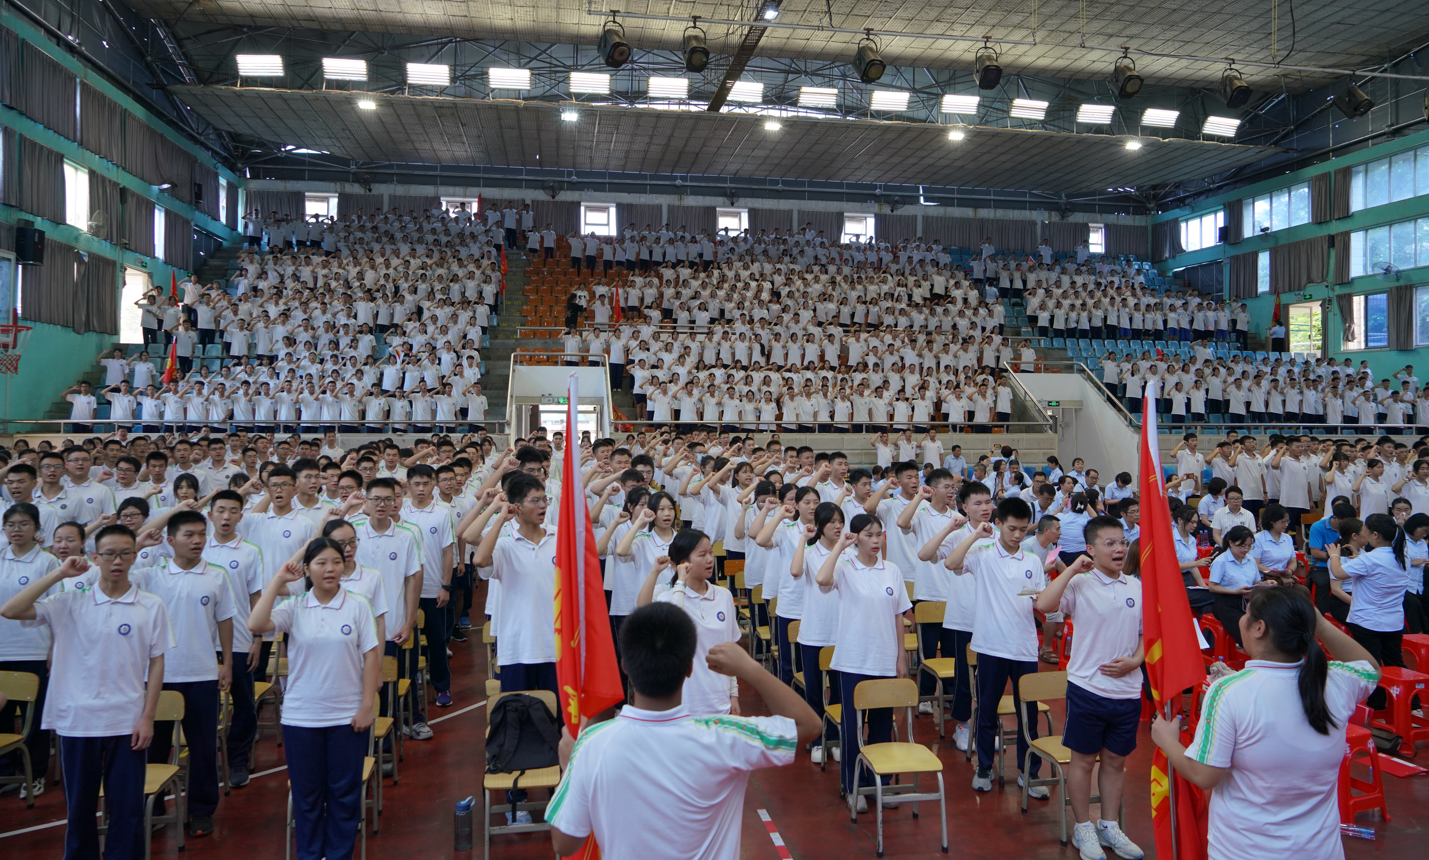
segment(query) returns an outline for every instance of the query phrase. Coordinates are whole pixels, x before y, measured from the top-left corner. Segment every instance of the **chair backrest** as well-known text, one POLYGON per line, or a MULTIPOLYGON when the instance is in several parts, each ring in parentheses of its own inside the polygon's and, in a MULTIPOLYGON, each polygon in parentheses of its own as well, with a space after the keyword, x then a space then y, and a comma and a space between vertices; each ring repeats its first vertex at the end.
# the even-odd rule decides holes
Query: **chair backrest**
POLYGON ((0 673, 0 690, 10 701, 25 702, 34 702, 38 696, 39 676, 33 673, 4 671, 0 673))
POLYGON ((383 656, 381 666, 381 681, 384 683, 389 683, 397 681, 399 676, 397 658, 394 656, 383 656))
POLYGON ((859 710, 866 710, 876 708, 901 708, 917 706, 919 696, 917 683, 907 678, 864 680, 854 687, 854 707, 859 710))
POLYGON ((789 624, 788 633, 788 639, 790 643, 797 643, 801 624, 800 620, 794 620, 789 624))
POLYGON ((970 668, 975 668, 977 665, 977 655, 970 645, 966 647, 966 662, 970 668))
POLYGON ((763 602, 763 585, 757 585, 751 591, 751 602, 756 603, 763 602))
POLYGON ((185 701, 183 695, 176 691, 166 690, 161 692, 154 716, 155 721, 175 721, 182 720, 185 712, 185 701))
POLYGON ((1014 687, 1014 693, 1018 701, 1026 702, 1065 699, 1068 674, 1065 670, 1057 672, 1040 672, 1024 675, 1014 687))
POLYGON ((734 586, 735 590, 741 592, 745 591, 747 587, 746 584, 745 573, 742 566, 744 562, 740 561, 741 567, 734 575, 734 586))
POLYGON ((482 629, 482 642, 487 644, 495 642, 495 638, 491 633, 491 622, 483 622, 482 629))
POLYGON ((742 575, 745 568, 745 560, 741 559, 737 560, 726 559, 724 566, 724 572, 727 577, 731 576, 742 575))
POLYGON ((826 646, 820 649, 819 658, 819 667, 822 672, 829 672, 831 665, 831 661, 834 654, 834 646, 826 646))
POLYGON ((946 611, 946 601, 924 601, 914 605, 915 620, 918 624, 931 623, 942 624, 946 611))
POLYGON ((910 602, 913 598, 914 592, 914 587, 915 583, 910 581, 905 581, 905 588, 910 602))

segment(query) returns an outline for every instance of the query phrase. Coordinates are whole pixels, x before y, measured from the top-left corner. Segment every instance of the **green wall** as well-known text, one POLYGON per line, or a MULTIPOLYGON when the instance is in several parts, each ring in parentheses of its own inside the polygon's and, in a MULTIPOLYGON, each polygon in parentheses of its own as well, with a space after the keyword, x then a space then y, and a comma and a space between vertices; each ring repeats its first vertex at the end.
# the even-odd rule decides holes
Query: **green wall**
MULTIPOLYGON (((95 359, 104 348, 114 341, 113 337, 95 332, 80 335, 69 329, 43 323, 27 323, 34 326, 19 365, 19 373, 15 375, 0 375, 0 412, 5 418, 26 419, 41 419, 61 392, 77 381, 86 372, 95 367, 95 359)), ((9 432, 28 432, 30 428, 18 425, 7 428, 9 432)))

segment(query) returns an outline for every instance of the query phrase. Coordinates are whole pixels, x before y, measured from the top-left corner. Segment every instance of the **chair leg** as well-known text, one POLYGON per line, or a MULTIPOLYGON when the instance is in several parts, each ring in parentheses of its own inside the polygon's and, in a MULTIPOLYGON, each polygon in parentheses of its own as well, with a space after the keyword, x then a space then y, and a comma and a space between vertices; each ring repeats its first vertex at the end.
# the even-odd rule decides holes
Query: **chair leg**
POLYGON ((292 796, 290 791, 287 804, 287 818, 285 828, 285 860, 291 860, 292 856, 294 820, 293 819, 293 803, 292 796))
POLYGON ((944 780, 942 772, 935 773, 938 783, 939 806, 941 830, 941 847, 942 853, 947 854, 949 851, 947 829, 944 780))
POLYGON ((882 858, 884 850, 883 840, 882 789, 881 777, 875 772, 874 776, 875 800, 875 807, 877 827, 877 856, 882 858))
MULTIPOLYGON (((32 770, 32 765, 28 750, 22 743, 18 748, 22 761, 22 767, 25 781, 24 786, 27 798, 26 803, 27 809, 33 808, 35 800, 35 793, 33 789, 34 780, 32 770)), ((42 773, 41 778, 45 776, 42 773)))
POLYGON ((484 806, 483 827, 483 860, 489 860, 489 846, 491 822, 491 795, 490 791, 483 789, 483 802, 484 806))

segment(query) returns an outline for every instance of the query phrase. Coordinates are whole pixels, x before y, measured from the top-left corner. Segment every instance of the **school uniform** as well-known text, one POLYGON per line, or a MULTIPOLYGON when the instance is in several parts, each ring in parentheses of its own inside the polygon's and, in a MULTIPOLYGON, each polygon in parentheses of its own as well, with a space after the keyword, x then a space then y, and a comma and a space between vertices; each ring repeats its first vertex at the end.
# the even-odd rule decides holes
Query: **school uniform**
POLYGON ((378 646, 374 616, 367 600, 341 586, 326 606, 311 592, 284 600, 272 609, 271 618, 275 631, 287 634, 289 670, 281 718, 293 809, 298 860, 351 860, 363 803, 362 770, 369 734, 352 730, 351 721, 360 707, 368 706, 363 700, 363 678, 366 655, 378 646))
POLYGON ((451 678, 446 649, 447 642, 452 625, 448 616, 450 605, 438 608, 437 599, 443 590, 443 580, 448 572, 443 570, 443 550, 455 543, 453 515, 450 506, 433 497, 427 508, 416 508, 409 498, 401 507, 401 518, 421 540, 418 546, 422 558, 423 580, 419 600, 424 622, 422 632, 427 637, 429 670, 433 687, 439 694, 450 690, 451 678))
POLYGON ((1346 622, 1353 637, 1383 666, 1404 666, 1401 647, 1404 623, 1403 605, 1408 586, 1409 574, 1405 566, 1399 564, 1391 547, 1367 549, 1356 557, 1343 562, 1342 567, 1349 576, 1354 595, 1346 622))
MULTIPOLYGON (((43 779, 49 768, 51 733, 40 725, 51 673, 47 662, 52 642, 51 629, 26 627, 23 623, 0 618, 0 671, 31 673, 40 679, 35 703, 9 702, 0 712, 0 730, 10 731, 15 719, 23 713, 22 709, 36 708, 30 734, 26 741, 33 779, 43 779)), ((47 575, 60 564, 59 560, 36 543, 26 554, 17 555, 11 545, 0 549, 0 606, 38 579, 47 575)), ((18 751, 8 755, 1 766, 7 775, 19 775, 24 772, 18 751)), ((62 583, 47 591, 41 599, 61 593, 64 589, 62 583)))
POLYGON ((1067 712, 1063 742, 1072 751, 1092 756, 1104 750, 1125 757, 1134 751, 1140 718, 1142 672, 1137 669, 1117 679, 1102 673, 1099 667, 1118 659, 1134 655, 1142 634, 1142 586, 1139 578, 1124 575, 1112 579, 1096 568, 1088 574, 1074 576, 1063 595, 1059 610, 1078 627, 1068 665, 1067 712))
POLYGON ((515 523, 509 522, 504 525, 493 549, 491 579, 501 584, 502 596, 499 608, 498 623, 501 633, 497 658, 503 691, 539 690, 557 691, 554 606, 556 530, 543 524, 541 537, 534 543, 521 535, 515 523))
POLYGON ((204 550, 204 560, 224 570, 232 595, 234 609, 232 641, 233 660, 230 691, 232 710, 229 722, 227 745, 230 771, 247 770, 252 744, 256 737, 257 719, 253 673, 248 666, 248 653, 254 640, 247 626, 253 594, 261 593, 264 587, 262 553, 258 546, 237 536, 228 543, 221 543, 211 534, 204 550))
MULTIPOLYGON (((1249 553, 1240 561, 1236 561, 1232 552, 1226 551, 1217 556, 1210 566, 1207 582, 1231 589, 1254 585, 1262 578, 1255 560, 1249 553)), ((1241 645, 1241 636, 1239 628, 1239 619, 1244 613, 1242 595, 1216 593, 1213 613, 1237 643, 1241 645)))
POLYGON ((804 549, 804 570, 802 576, 792 584, 802 591, 802 612, 797 643, 804 680, 805 699, 816 713, 822 714, 824 704, 823 693, 826 686, 833 692, 828 701, 832 704, 842 703, 837 672, 830 671, 827 680, 819 666, 819 653, 823 647, 836 645, 841 616, 841 594, 833 588, 821 588, 816 581, 817 573, 831 553, 817 541, 804 549))
POLYGON ((730 714, 732 697, 739 697, 737 678, 717 674, 708 668, 706 659, 712 646, 726 642, 736 642, 741 638, 732 594, 724 587, 707 582, 704 595, 697 594, 683 584, 677 583, 657 597, 655 601, 670 603, 683 609, 693 622, 697 633, 697 641, 692 674, 684 680, 682 702, 693 716, 730 714))
POLYGON ((144 713, 149 662, 177 646, 163 600, 131 583, 125 594, 111 599, 98 587, 65 591, 35 603, 36 619, 20 623, 28 627, 49 626, 54 642, 49 690, 41 727, 58 733, 67 812, 65 858, 96 858, 100 856, 96 817, 101 784, 109 818, 104 855, 111 860, 136 860, 145 856, 145 847, 150 837, 144 825, 144 786, 148 751, 131 749, 132 732, 144 713))
MULTIPOLYGON (((388 604, 386 624, 387 641, 383 643, 384 655, 397 658, 400 678, 411 678, 416 675, 419 655, 417 648, 403 649, 391 639, 407 624, 407 608, 406 599, 408 578, 422 572, 422 565, 418 544, 419 539, 409 525, 391 521, 386 532, 377 531, 366 516, 351 521, 359 542, 355 557, 357 564, 377 570, 382 579, 388 604)), ((385 684, 382 690, 382 713, 385 717, 392 711, 385 684)))

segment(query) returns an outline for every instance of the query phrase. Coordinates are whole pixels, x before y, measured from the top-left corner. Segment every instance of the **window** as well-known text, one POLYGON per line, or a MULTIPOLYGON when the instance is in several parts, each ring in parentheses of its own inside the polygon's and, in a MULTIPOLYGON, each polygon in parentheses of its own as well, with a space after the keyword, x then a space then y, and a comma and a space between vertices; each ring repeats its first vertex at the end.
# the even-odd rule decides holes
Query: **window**
POLYGON ((1429 265, 1429 217, 1379 226, 1351 233, 1350 258, 1349 272, 1352 278, 1374 274, 1383 270, 1382 264, 1388 264, 1400 269, 1429 265))
POLYGON ((844 225, 840 243, 848 243, 870 241, 874 238, 875 226, 875 215, 851 214, 846 213, 844 217, 844 225))
POLYGON ((1182 247, 1188 252, 1210 247, 1220 243, 1219 229, 1224 226, 1224 210, 1222 209, 1180 221, 1182 247))
POLYGON ((1305 182, 1255 197, 1243 199, 1244 232, 1246 236, 1285 229, 1310 223, 1310 198, 1309 183, 1305 182))
POLYGON ((307 193, 305 197, 305 215, 309 217, 316 215, 324 217, 336 217, 338 213, 338 198, 337 194, 317 193, 307 193))
POLYGON ((717 210, 717 230, 724 234, 727 230, 727 235, 736 235, 748 229, 748 209, 721 208, 717 210))
POLYGON ((477 211, 479 202, 478 198, 456 198, 442 197, 441 204, 444 209, 451 210, 466 210, 472 213, 477 211))
POLYGON ((1092 255, 1104 254, 1106 245, 1105 240, 1105 225, 1098 223, 1091 223, 1089 226, 1089 233, 1088 250, 1092 255))
POLYGON ((89 216, 89 186, 88 169, 67 160, 63 164, 65 188, 66 222, 82 231, 87 231, 89 216))
POLYGON ((1379 349, 1387 347, 1388 342, 1387 329, 1387 293, 1354 296, 1352 300, 1353 316, 1352 337, 1344 340, 1342 349, 1351 350, 1379 349))
POLYGON ((1429 287, 1421 286, 1416 289, 1415 302, 1415 331, 1416 345, 1421 346, 1429 345, 1429 287))
POLYGON ((1269 292, 1270 286, 1270 252, 1268 250, 1257 253, 1257 290, 1258 294, 1264 294, 1269 292))
POLYGON ((154 210, 154 257, 160 260, 164 259, 165 243, 165 211, 162 206, 155 205, 154 210))
POLYGON ((1318 302, 1293 304, 1288 307, 1288 317, 1289 347, 1292 352, 1313 354, 1320 357, 1323 353, 1323 327, 1322 304, 1318 302))
POLYGON ((582 204, 582 234, 589 234, 593 233, 598 236, 611 236, 616 235, 618 223, 616 213, 616 206, 612 204, 582 204))
POLYGON ((1352 212, 1414 197, 1429 194, 1429 145, 1354 166, 1351 175, 1350 207, 1352 212))
POLYGON ((140 343, 143 337, 141 313, 136 304, 150 287, 151 281, 149 274, 145 270, 129 267, 123 267, 124 281, 120 306, 120 325, 119 340, 123 343, 140 343))

